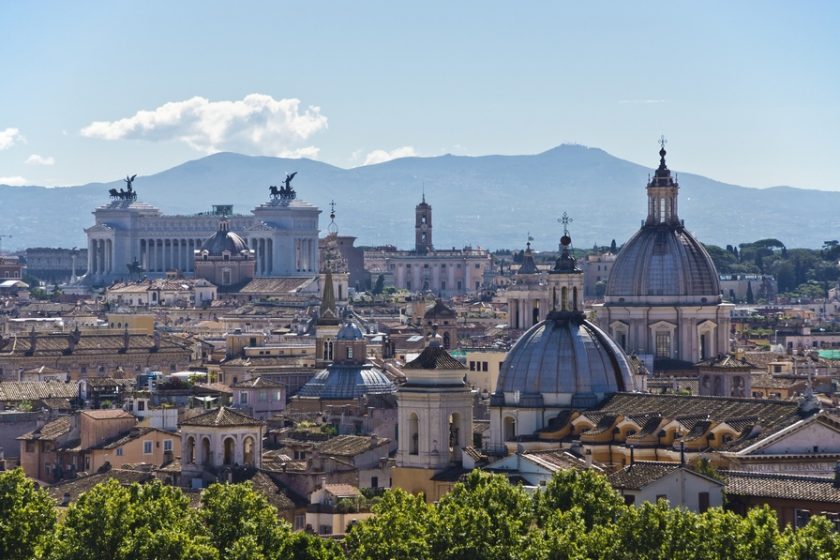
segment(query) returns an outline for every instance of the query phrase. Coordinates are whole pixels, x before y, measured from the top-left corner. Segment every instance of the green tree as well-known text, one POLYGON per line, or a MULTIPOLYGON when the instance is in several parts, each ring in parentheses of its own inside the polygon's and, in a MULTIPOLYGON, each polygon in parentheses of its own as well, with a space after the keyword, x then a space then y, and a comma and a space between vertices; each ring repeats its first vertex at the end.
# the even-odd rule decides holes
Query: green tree
POLYGON ((11 560, 22 560, 34 557, 35 550, 41 544, 44 537, 50 533, 56 521, 55 512, 55 503, 45 491, 36 487, 33 481, 25 476, 20 468, 0 473, 0 558, 11 560))
POLYGON ((553 510, 569 510, 573 507, 579 507, 585 526, 589 529, 598 524, 610 523, 625 507, 622 499, 609 483, 606 477, 592 470, 565 469, 556 473, 546 486, 545 491, 538 494, 534 501, 538 520, 548 518, 553 510))
POLYGON ((746 294, 746 303, 751 304, 755 303, 755 299, 752 287, 751 281, 748 281, 747 289, 746 294))
POLYGON ((783 552, 781 556, 782 560, 832 560, 840 558, 840 532, 837 531, 829 520, 822 516, 814 516, 805 527, 795 530, 789 527, 785 530, 782 536, 783 546, 783 552))
POLYGON ((437 510, 439 521, 432 536, 433 548, 433 558, 444 560, 506 560, 519 557, 526 550, 527 538, 533 520, 531 499, 521 486, 515 486, 509 483, 506 477, 475 470, 468 474, 465 482, 456 484, 451 491, 438 502, 437 510))
POLYGON ((373 508, 374 517, 359 523, 350 529, 346 541, 350 560, 421 560, 434 558, 432 554, 431 536, 434 531, 436 517, 434 508, 428 505, 422 497, 409 494, 399 488, 387 492, 373 508))
POLYGON ((266 558, 275 558, 288 542, 291 530, 287 523, 279 523, 276 510, 263 495, 256 493, 249 482, 241 484, 213 484, 202 493, 201 504, 198 514, 199 521, 222 558, 228 558, 235 554, 240 556, 250 550, 257 550, 266 558))

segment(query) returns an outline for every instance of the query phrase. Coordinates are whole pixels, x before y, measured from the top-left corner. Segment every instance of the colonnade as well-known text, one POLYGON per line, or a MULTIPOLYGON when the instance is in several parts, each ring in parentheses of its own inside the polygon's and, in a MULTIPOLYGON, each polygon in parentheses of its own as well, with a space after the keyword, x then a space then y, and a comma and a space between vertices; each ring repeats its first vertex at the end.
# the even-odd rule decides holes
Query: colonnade
POLYGON ((140 240, 140 252, 139 261, 147 272, 160 273, 175 269, 185 272, 194 272, 194 252, 199 249, 204 241, 203 239, 183 239, 152 238, 140 240))
POLYGON ((274 268, 274 241, 270 238, 249 238, 249 243, 251 248, 254 252, 256 261, 256 274, 262 276, 272 275, 274 268))
POLYGON ((97 275, 102 275, 111 273, 114 267, 113 258, 113 241, 109 239, 90 239, 88 243, 88 274, 97 275))

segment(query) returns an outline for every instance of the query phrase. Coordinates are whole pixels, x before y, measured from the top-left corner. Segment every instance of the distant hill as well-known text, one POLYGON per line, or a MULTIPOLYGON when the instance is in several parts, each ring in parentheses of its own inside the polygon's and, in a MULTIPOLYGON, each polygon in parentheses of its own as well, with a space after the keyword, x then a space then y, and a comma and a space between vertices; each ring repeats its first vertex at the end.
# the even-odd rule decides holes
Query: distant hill
MULTIPOLYGON (((279 184, 286 172, 299 171, 293 184, 299 197, 324 209, 320 228, 326 229, 329 201, 335 200, 340 233, 358 236, 357 245, 395 244, 408 249, 413 243, 413 210, 425 186, 427 201, 434 207, 434 246, 441 248, 469 245, 491 248, 515 248, 523 245, 529 231, 538 250, 554 250, 560 235, 559 217, 565 210, 575 220, 571 227, 575 244, 581 247, 625 241, 639 226, 646 213, 645 183, 658 158, 653 153, 650 168, 619 159, 600 149, 566 144, 536 155, 467 157, 447 155, 428 158, 407 158, 346 170, 313 160, 247 156, 220 152, 150 176, 138 177, 134 186, 140 198, 167 213, 192 214, 208 210, 212 204, 234 204, 237 213, 245 213, 268 198, 268 185, 279 184)), ((721 245, 747 242, 769 237, 779 238, 790 247, 817 247, 840 232, 840 193, 782 187, 755 189, 726 184, 696 175, 680 173, 680 215, 702 242, 721 245)), ((119 181, 64 188, 0 186, 4 223, 2 232, 13 235, 2 244, 7 249, 41 246, 85 246, 84 228, 92 226, 94 207, 108 202, 107 189, 125 186, 119 181)))

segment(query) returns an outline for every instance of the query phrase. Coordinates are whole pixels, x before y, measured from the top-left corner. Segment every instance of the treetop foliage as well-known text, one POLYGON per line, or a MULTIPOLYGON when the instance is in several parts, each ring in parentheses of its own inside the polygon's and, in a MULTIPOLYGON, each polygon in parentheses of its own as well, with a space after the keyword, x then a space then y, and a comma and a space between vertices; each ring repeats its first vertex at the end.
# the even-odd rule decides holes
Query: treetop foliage
POLYGON ((664 500, 635 507, 626 505, 601 474, 590 471, 562 470, 541 490, 533 494, 507 480, 505 476, 473 471, 436 505, 398 489, 387 491, 372 509, 376 515, 353 526, 342 544, 303 532, 295 532, 250 484, 214 484, 202 494, 201 507, 195 510, 182 490, 156 482, 124 486, 114 479, 100 484, 80 496, 58 521, 54 500, 18 470, 0 473, 0 558, 7 560, 435 560, 795 560, 826 560, 840 558, 840 535, 829 520, 815 515, 805 528, 779 530, 776 514, 766 507, 752 509, 745 517, 716 508, 700 514, 669 506, 664 500))

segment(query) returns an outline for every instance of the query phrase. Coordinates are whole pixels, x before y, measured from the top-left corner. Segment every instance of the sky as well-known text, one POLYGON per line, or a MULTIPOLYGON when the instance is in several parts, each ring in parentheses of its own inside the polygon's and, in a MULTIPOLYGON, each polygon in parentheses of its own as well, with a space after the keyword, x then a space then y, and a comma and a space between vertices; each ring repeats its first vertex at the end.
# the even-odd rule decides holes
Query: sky
POLYGON ((840 3, 827 1, 587 2, 434 2, 318 2, 191 1, 79 2, 0 2, 0 184, 75 185, 154 173, 217 151, 314 158, 346 169, 404 156, 532 154, 569 142, 601 148, 620 158, 655 167, 660 134, 667 136, 670 168, 740 185, 758 187, 784 185, 840 191, 840 3))

